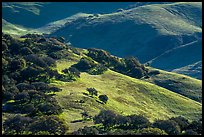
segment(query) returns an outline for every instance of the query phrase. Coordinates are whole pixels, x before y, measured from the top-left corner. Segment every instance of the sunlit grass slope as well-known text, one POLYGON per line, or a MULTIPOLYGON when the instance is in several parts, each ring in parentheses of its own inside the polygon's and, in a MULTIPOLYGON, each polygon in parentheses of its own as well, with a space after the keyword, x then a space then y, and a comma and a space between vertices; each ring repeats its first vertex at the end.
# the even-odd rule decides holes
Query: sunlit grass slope
POLYGON ((29 31, 27 29, 22 27, 18 27, 10 23, 3 19, 2 20, 2 31, 5 33, 13 35, 23 35, 27 33, 29 31))
MULTIPOLYGON (((202 105, 199 103, 188 98, 163 88, 144 81, 132 78, 110 70, 107 70, 104 74, 100 75, 90 75, 86 73, 81 73, 81 78, 76 81, 72 82, 61 82, 57 81, 52 83, 57 85, 62 88, 62 92, 56 93, 56 98, 61 106, 63 107, 63 113, 59 115, 66 123, 70 127, 69 132, 77 129, 86 125, 93 125, 93 121, 83 122, 73 122, 73 121, 82 119, 80 112, 87 111, 89 115, 93 116, 99 113, 100 109, 109 109, 114 111, 117 113, 125 115, 136 114, 141 114, 153 121, 156 119, 166 119, 170 117, 175 116, 181 115, 191 120, 196 119, 202 115, 201 109, 202 105), (105 94, 109 97, 107 104, 101 104, 97 97, 91 97, 85 94, 88 93, 85 88, 94 88, 99 91, 99 95, 105 94), (79 103, 80 99, 86 102, 84 103, 79 103)), ((66 63, 63 61, 58 61, 57 67, 58 65, 59 69, 57 70, 63 70, 63 63, 65 68, 69 67, 69 65, 74 64, 74 62, 66 63)))

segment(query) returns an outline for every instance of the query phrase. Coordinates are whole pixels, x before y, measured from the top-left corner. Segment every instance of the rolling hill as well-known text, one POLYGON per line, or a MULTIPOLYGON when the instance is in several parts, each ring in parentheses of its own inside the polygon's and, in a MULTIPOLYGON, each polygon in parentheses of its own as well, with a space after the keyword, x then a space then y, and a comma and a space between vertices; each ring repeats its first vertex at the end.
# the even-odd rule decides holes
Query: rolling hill
MULTIPOLYGON (((80 70, 80 77, 73 79, 70 75, 71 73, 66 74, 65 69, 81 62, 81 58, 88 58, 97 64, 101 64, 88 54, 91 50, 76 48, 70 45, 64 44, 55 38, 47 38, 36 34, 31 35, 27 35, 21 38, 14 38, 4 35, 2 40, 7 44, 8 49, 4 48, 3 55, 4 82, 3 87, 7 89, 14 84, 13 90, 8 90, 9 94, 4 89, 3 94, 4 98, 3 105, 3 122, 13 118, 17 113, 23 116, 30 117, 34 120, 39 117, 44 117, 51 114, 61 119, 68 129, 65 134, 69 134, 85 126, 91 126, 95 125, 92 120, 84 121, 81 114, 86 111, 92 118, 102 110, 111 110, 118 114, 126 116, 133 114, 140 114, 147 118, 152 122, 158 119, 167 119, 172 117, 181 116, 191 121, 200 119, 202 115, 202 104, 196 100, 201 99, 202 86, 201 81, 183 75, 168 72, 156 69, 156 70, 160 72, 159 74, 152 73, 155 69, 153 68, 148 68, 148 75, 145 76, 139 79, 114 71, 112 67, 110 67, 101 74, 92 74, 80 70), (49 83, 49 86, 61 89, 59 92, 47 92, 43 90, 43 87, 37 88, 35 92, 26 86, 18 86, 20 85, 27 85, 29 80, 32 85, 36 80, 41 82, 45 81, 49 83), (13 54, 21 60, 25 60, 24 65, 16 70, 10 65, 16 62, 16 59, 10 54, 13 54), (50 106, 47 102, 37 102, 38 98, 43 95, 48 98, 51 97, 52 103, 57 103, 50 106), (98 91, 98 96, 90 96, 86 88, 93 88, 98 91), (105 95, 109 97, 107 103, 102 103, 98 97, 100 95, 105 95), (37 99, 26 103, 18 100, 23 98, 23 92, 26 96, 25 97, 28 99, 36 98, 37 99), (16 83, 9 84, 9 87, 5 82, 10 79, 15 79, 16 83), (32 95, 39 92, 43 92, 37 96, 29 97, 27 98, 28 93, 32 95), (22 75, 27 71, 32 71, 32 73, 26 74, 26 77, 20 77, 19 73, 22 75), (33 109, 25 105, 30 105, 27 103, 34 103, 33 109), (53 65, 49 66, 48 65, 54 63, 52 58, 55 58, 56 66, 53 65), (58 108, 59 106, 62 111, 55 112, 58 108), (12 46, 12 42, 16 43, 15 47, 12 46), (14 88, 16 84, 19 91, 14 88), (32 109, 27 112, 25 108, 32 109), (67 79, 61 76, 68 76, 67 79), (9 59, 11 63, 6 63, 9 59), (48 62, 47 66, 43 63, 48 62), (12 99, 13 92, 15 97, 12 99), (35 76, 36 72, 40 73, 35 76), (24 92, 20 90, 25 89, 24 92), (41 109, 42 105, 44 109, 41 109), (26 53, 25 55, 21 53, 26 53)), ((95 50, 99 53, 102 52, 107 55, 109 61, 112 58, 121 60, 122 59, 111 55, 102 50, 95 50)), ((83 67, 87 67, 85 64, 83 67)))
POLYGON ((28 29, 18 26, 16 26, 10 23, 3 19, 2 20, 2 30, 5 34, 6 33, 13 35, 20 35, 18 34, 22 35, 27 34, 28 30, 28 29))
MULTIPOLYGON (((101 48, 110 52, 114 55, 122 57, 129 56, 135 56, 143 63, 148 63, 153 67, 169 71, 172 71, 195 63, 202 60, 201 58, 202 38, 202 4, 198 2, 178 2, 174 3, 170 2, 143 2, 115 3, 88 3, 84 2, 80 3, 76 3, 72 2, 68 3, 33 3, 11 3, 3 3, 3 18, 12 23, 21 25, 25 27, 36 28, 26 33, 33 33, 33 32, 50 34, 52 36, 62 36, 69 40, 73 44, 83 48, 101 48), (31 18, 39 21, 33 24, 31 18), (57 12, 53 13, 50 10, 56 8, 57 12), (22 20, 27 17, 26 21, 22 20), (18 18, 11 18, 15 16, 18 18)), ((192 74, 188 73, 184 74, 191 76, 201 77, 201 73, 192 74)), ((182 71, 176 71, 179 73, 182 71)))
POLYGON ((2 2, 2 9, 2 131, 2 135, 128 135, 202 135, 202 130, 202 8, 202 2, 108 2, 55 2, 2 2))
POLYGON ((161 4, 145 5, 108 14, 80 14, 60 20, 56 22, 50 23, 47 25, 36 30, 41 32, 45 32, 49 33, 53 36, 62 36, 70 40, 75 45, 82 48, 88 48, 93 47, 105 49, 115 55, 122 57, 132 55, 138 58, 143 64, 148 62, 154 67, 170 71, 174 69, 183 67, 201 61, 201 48, 202 38, 201 40, 202 32, 202 22, 201 3, 190 3, 180 2, 182 3, 161 4), (177 59, 183 60, 179 63, 177 61, 177 59), (186 56, 192 56, 189 60, 186 56))
POLYGON ((202 80, 202 62, 196 62, 195 64, 189 65, 188 66, 173 70, 173 72, 180 73, 186 75, 190 75, 191 76, 202 80))
POLYGON ((95 2, 91 3, 87 2, 53 2, 55 3, 49 2, 3 2, 2 5, 2 15, 3 19, 4 19, 12 23, 12 24, 16 24, 21 25, 27 28, 37 28, 54 21, 59 20, 78 13, 80 12, 89 13, 109 13, 115 11, 120 8, 125 8, 129 6, 130 5, 135 4, 135 2, 108 2, 110 3, 102 2, 95 2), (38 22, 34 22, 34 20, 36 21, 38 22))
MULTIPOLYGON (((81 119, 80 113, 85 111, 89 113, 89 115, 93 116, 99 113, 101 109, 113 110, 115 112, 122 115, 141 114, 147 116, 152 122, 156 119, 167 119, 165 118, 181 115, 190 119, 195 119, 201 115, 201 108, 200 103, 194 101, 186 97, 182 96, 177 93, 172 91, 150 83, 142 80, 138 80, 124 75, 110 70, 101 75, 90 75, 86 73, 82 73, 81 77, 78 81, 69 83, 65 83, 56 81, 52 84, 60 86, 62 88, 62 92, 57 93, 56 97, 63 109, 64 107, 64 112, 60 116, 66 123, 70 128, 69 132, 76 130, 81 127, 86 126, 94 125, 92 121, 84 122, 73 122, 81 119), (109 98, 108 103, 105 105, 98 103, 96 98, 92 98, 83 93, 88 93, 85 88, 94 88, 98 90, 100 94, 106 94, 109 98), (86 102, 84 104, 80 104, 78 100, 83 100, 86 102)), ((195 79, 187 78, 187 80, 181 80, 182 75, 172 73, 171 74, 175 81, 179 83, 179 82, 193 85, 192 90, 199 88, 192 96, 201 96, 201 81, 195 79)), ((57 63, 59 71, 70 66, 75 63, 73 62, 70 63, 66 61, 60 61, 57 63)), ((184 91, 184 94, 191 94, 191 90, 185 87, 179 85, 175 85, 178 90, 184 91)), ((165 81, 165 78, 169 76, 168 72, 163 72, 164 76, 159 79, 165 81)), ((162 83, 167 85, 172 83, 164 82, 162 83)), ((169 85, 174 91, 174 85, 169 85)))

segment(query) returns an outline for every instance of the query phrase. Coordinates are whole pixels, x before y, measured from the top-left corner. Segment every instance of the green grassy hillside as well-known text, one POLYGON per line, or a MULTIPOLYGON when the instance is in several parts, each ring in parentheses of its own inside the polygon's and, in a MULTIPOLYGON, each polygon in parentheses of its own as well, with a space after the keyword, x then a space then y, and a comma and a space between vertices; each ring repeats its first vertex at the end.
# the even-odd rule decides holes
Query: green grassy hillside
POLYGON ((2 31, 5 33, 13 35, 23 35, 27 33, 28 31, 28 29, 21 27, 18 26, 18 27, 10 23, 3 19, 2 20, 2 31))
MULTIPOLYGON (((70 128, 70 132, 86 125, 90 125, 94 124, 90 121, 86 122, 80 122, 72 123, 72 121, 78 120, 82 119, 80 112, 87 111, 89 115, 93 116, 99 113, 100 110, 103 109, 112 110, 119 114, 125 115, 136 114, 141 114, 153 121, 156 119, 166 119, 170 117, 181 115, 187 118, 192 120, 198 118, 201 114, 202 105, 199 103, 171 91, 144 81, 132 78, 113 71, 109 70, 101 75, 90 75, 86 73, 82 73, 80 79, 74 82, 68 82, 70 83, 56 81, 56 82, 52 83, 62 88, 62 92, 56 93, 56 98, 63 109, 63 113, 59 117, 66 121, 70 128), (106 105, 99 103, 97 98, 92 98, 83 93, 88 93, 85 88, 94 88, 98 90, 99 94, 103 94, 107 95, 109 99, 106 105), (80 105, 79 101, 84 99, 85 103, 81 104, 80 105)), ((70 65, 74 64, 74 62, 69 63, 64 61, 57 62, 59 70, 66 68, 70 65)))
POLYGON ((150 78, 144 79, 144 80, 152 83, 170 90, 185 96, 197 101, 201 102, 202 100, 202 81, 194 78, 192 78, 188 76, 171 72, 164 71, 153 68, 149 68, 151 72, 152 71, 159 71, 160 74, 154 75, 153 74, 150 78))

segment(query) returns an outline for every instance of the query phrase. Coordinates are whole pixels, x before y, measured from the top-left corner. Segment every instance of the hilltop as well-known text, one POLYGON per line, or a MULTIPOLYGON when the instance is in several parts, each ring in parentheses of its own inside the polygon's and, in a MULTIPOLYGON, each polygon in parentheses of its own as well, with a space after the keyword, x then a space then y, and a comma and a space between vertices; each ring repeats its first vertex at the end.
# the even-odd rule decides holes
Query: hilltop
POLYGON ((101 48, 110 52, 111 54, 123 57, 130 55, 137 57, 142 63, 148 63, 153 67, 170 71, 193 64, 201 60, 202 36, 202 28, 201 3, 188 3, 183 2, 179 3, 145 5, 133 8, 121 10, 117 12, 106 14, 85 14, 83 13, 54 22, 35 30, 41 32, 45 32, 53 36, 62 36, 70 40, 70 42, 82 48, 101 48), (179 62, 177 59, 183 60, 179 62))
MULTIPOLYGON (((184 68, 197 62, 201 61, 202 35, 202 3, 198 2, 148 2, 144 3, 140 2, 118 3, 88 3, 84 2, 80 3, 57 3, 53 5, 53 3, 42 3, 3 3, 3 19, 12 24, 20 25, 27 29, 26 33, 32 33, 47 34, 51 36, 62 36, 68 40, 74 45, 80 48, 98 48, 106 50, 112 54, 120 57, 133 56, 137 57, 142 63, 146 63, 156 68, 168 71, 173 71, 176 69, 184 68), (57 7, 55 13, 50 12, 53 6, 57 7), (32 23, 31 18, 37 20, 37 23, 32 23), (16 19, 11 17, 16 16, 16 19)), ((194 78, 201 77, 201 73, 195 70, 184 74, 194 77, 194 78)), ((9 33, 10 29, 3 27, 3 31, 9 33)), ((181 70, 176 72, 183 74, 181 70)), ((22 31, 18 31, 20 35, 22 31)))

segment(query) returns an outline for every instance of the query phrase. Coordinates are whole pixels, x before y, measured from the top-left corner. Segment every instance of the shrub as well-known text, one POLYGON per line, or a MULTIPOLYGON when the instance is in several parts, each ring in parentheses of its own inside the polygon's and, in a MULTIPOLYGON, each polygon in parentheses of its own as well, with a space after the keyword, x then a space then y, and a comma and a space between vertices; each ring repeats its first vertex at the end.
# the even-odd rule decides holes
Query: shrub
POLYGON ((42 57, 42 60, 49 66, 54 66, 52 67, 56 66, 56 62, 53 58, 49 57, 42 57))
POLYGON ((76 64, 72 65, 72 67, 74 67, 81 71, 86 72, 88 72, 88 70, 97 66, 97 64, 90 58, 81 58, 79 62, 76 64))
POLYGON ((130 77, 138 78, 138 79, 143 77, 144 75, 143 71, 140 67, 136 67, 131 69, 127 72, 127 75, 132 76, 130 77))
POLYGON ((107 52, 103 50, 92 48, 87 50, 89 51, 87 55, 88 56, 92 58, 98 62, 104 65, 104 67, 103 66, 98 68, 101 68, 98 70, 96 69, 90 72, 91 73, 95 73, 102 74, 108 68, 104 68, 107 67, 113 70, 132 77, 136 78, 140 78, 144 76, 147 72, 147 69, 142 65, 140 63, 137 59, 133 57, 129 57, 122 59, 120 59, 111 55, 107 52))
POLYGON ((2 70, 4 74, 7 70, 8 61, 2 57, 2 70))
POLYGON ((25 47, 21 48, 20 52, 23 56, 26 55, 33 54, 33 51, 28 47, 25 47))
POLYGON ((57 87, 53 86, 48 89, 54 92, 59 92, 63 90, 57 87))
MULTIPOLYGON (((37 81, 38 77, 39 79, 40 74, 44 73, 44 70, 40 68, 35 68, 31 66, 30 66, 25 69, 21 71, 22 80, 27 80, 31 82, 36 81, 37 81)), ((42 79, 41 80, 42 82, 42 79)))
POLYGON ((29 129, 34 133, 32 134, 36 134, 40 132, 47 132, 45 133, 49 132, 49 134, 58 135, 64 135, 66 130, 67 130, 67 127, 64 126, 63 121, 61 121, 58 117, 54 116, 43 116, 39 118, 37 118, 31 125, 30 123, 29 129))
POLYGON ((76 131, 75 131, 71 134, 76 135, 99 135, 99 131, 94 127, 89 127, 85 126, 84 128, 81 128, 76 131))
POLYGON ((88 88, 86 89, 92 97, 94 95, 97 96, 98 95, 98 91, 94 88, 88 88))
POLYGON ((141 65, 138 59, 134 57, 130 56, 132 57, 128 57, 124 58, 124 61, 127 67, 127 68, 131 68, 140 67, 141 65))
POLYGON ((94 75, 98 75, 103 74, 106 70, 107 72, 107 67, 103 66, 105 65, 99 64, 98 65, 94 67, 89 70, 88 69, 88 73, 94 75))
POLYGON ((36 54, 29 54, 31 55, 27 55, 25 58, 26 61, 29 62, 34 63, 36 65, 44 68, 48 66, 47 65, 43 59, 37 56, 39 55, 36 54))
POLYGON ((114 130, 108 131, 107 135, 137 135, 135 131, 131 130, 115 129, 117 130, 114 130))
POLYGON ((88 51, 89 51, 87 55, 88 56, 100 63, 108 67, 115 66, 117 63, 118 65, 118 58, 114 58, 116 57, 109 55, 111 54, 106 51, 99 49, 93 48, 88 49, 88 51))
POLYGON ((30 100, 30 97, 28 93, 24 91, 25 92, 22 92, 18 94, 15 96, 15 100, 20 101, 22 103, 24 103, 30 100))
POLYGON ((48 101, 47 103, 43 103, 38 106, 38 110, 41 112, 46 115, 59 114, 62 112, 61 107, 55 103, 54 102, 50 102, 50 104, 48 101))
POLYGON ((100 95, 99 98, 102 102, 107 103, 108 99, 107 95, 100 95))
POLYGON ((175 121, 171 120, 159 120, 153 123, 153 127, 155 127, 165 131, 167 134, 172 135, 179 135, 181 131, 180 132, 180 127, 179 126, 175 121))
POLYGON ((63 43, 65 42, 65 38, 63 37, 58 37, 57 40, 63 43))
MULTIPOLYGON (((28 104, 23 105, 22 112, 23 113, 31 114, 37 112, 36 111, 36 109, 34 105, 35 104, 30 103, 28 104)), ((31 115, 31 116, 32 116, 33 115, 31 115)))
POLYGON ((65 75, 63 74, 57 75, 56 78, 57 79, 61 81, 68 82, 77 80, 76 79, 76 77, 72 74, 69 73, 65 75))
POLYGON ((112 111, 108 110, 102 110, 98 115, 93 118, 95 124, 98 124, 102 123, 105 128, 108 128, 115 125, 117 121, 116 120, 117 115, 112 111))
POLYGON ((20 53, 19 52, 19 51, 22 45, 21 45, 20 41, 19 41, 15 39, 11 39, 10 44, 8 47, 10 51, 10 53, 14 55, 15 53, 15 55, 20 53))
POLYGON ((49 91, 50 87, 48 86, 49 85, 43 82, 32 82, 31 85, 35 87, 36 90, 44 92, 49 91))
POLYGON ((202 121, 192 121, 192 123, 190 123, 190 125, 186 128, 192 130, 198 133, 198 134, 202 134, 202 121))
POLYGON ((131 129, 139 129, 146 128, 150 126, 150 124, 149 120, 145 117, 141 115, 129 115, 131 116, 127 116, 128 120, 128 128, 131 129))
POLYGON ((182 132, 182 135, 200 135, 198 133, 191 129, 186 130, 183 134, 182 132))
POLYGON ((12 118, 7 119, 3 124, 3 127, 6 135, 20 135, 24 133, 22 132, 28 131, 28 126, 32 121, 33 120, 29 117, 26 117, 18 115, 12 118))
POLYGON ((10 70, 13 71, 20 70, 24 68, 25 68, 26 64, 24 60, 22 59, 18 59, 16 60, 12 60, 9 65, 10 66, 10 70))
POLYGON ((3 84, 5 91, 4 89, 3 96, 3 101, 10 100, 14 99, 14 96, 18 94, 19 92, 19 91, 15 84, 15 81, 7 76, 8 75, 2 75, 2 86, 3 84))
POLYGON ((74 67, 70 67, 70 68, 62 70, 62 72, 66 74, 70 74, 75 76, 79 78, 80 78, 80 71, 74 67))
POLYGON ((8 46, 5 41, 2 40, 2 51, 4 51, 8 50, 8 46))
POLYGON ((27 83, 20 83, 15 86, 19 89, 19 91, 23 92, 21 91, 25 90, 34 90, 36 88, 34 86, 27 83))
POLYGON ((80 77, 80 71, 74 67, 70 67, 69 70, 72 74, 78 77, 80 77))
POLYGON ((179 126, 181 130, 181 131, 186 130, 189 125, 190 124, 188 120, 183 117, 179 116, 180 117, 174 117, 169 120, 171 120, 175 121, 179 126))
POLYGON ((154 128, 148 127, 150 128, 144 128, 140 130, 139 130, 138 134, 141 135, 167 135, 167 133, 165 131, 158 128, 154 128))

